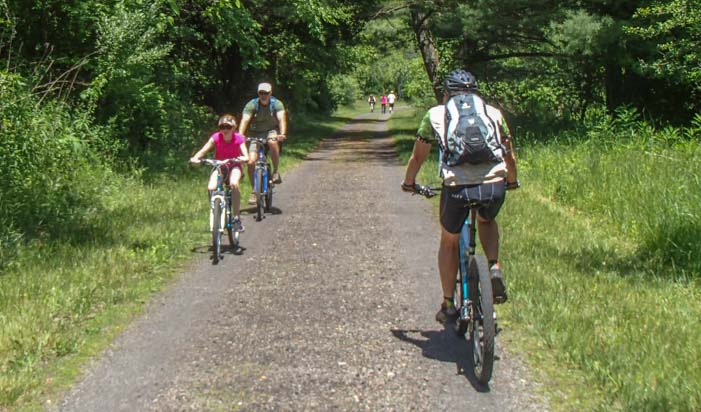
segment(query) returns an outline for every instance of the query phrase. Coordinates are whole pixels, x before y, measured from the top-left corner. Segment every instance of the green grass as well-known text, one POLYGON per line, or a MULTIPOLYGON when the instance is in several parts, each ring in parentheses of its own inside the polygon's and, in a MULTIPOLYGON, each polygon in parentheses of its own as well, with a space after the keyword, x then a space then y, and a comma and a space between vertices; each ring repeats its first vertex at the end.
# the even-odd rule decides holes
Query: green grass
MULTIPOLYGON (((502 242, 501 253, 510 290, 510 303, 500 306, 499 311, 511 347, 525 354, 534 374, 545 382, 544 389, 555 408, 560 410, 691 411, 701 409, 701 293, 698 287, 699 236, 693 230, 677 232, 681 221, 693 227, 699 219, 698 163, 690 162, 689 153, 697 153, 693 143, 664 148, 616 143, 601 152, 593 149, 592 143, 585 140, 563 145, 525 145, 519 156, 521 189, 510 193, 499 218, 502 242), (664 157, 684 160, 682 165, 673 160, 661 162, 664 157)), ((390 122, 403 158, 407 160, 415 137, 405 130, 417 127, 420 119, 415 113, 399 113, 390 122)), ((436 164, 433 160, 422 168, 419 178, 421 182, 435 182, 436 164)))
MULTIPOLYGON (((146 174, 115 180, 95 202, 94 212, 82 219, 83 224, 57 239, 41 238, 27 243, 11 265, 0 274, 0 410, 36 410, 70 385, 89 358, 103 349, 144 306, 151 296, 173 280, 186 264, 193 259, 205 259, 209 238, 206 193, 207 169, 185 166, 190 153, 182 154, 182 168, 163 172, 151 170, 146 174)), ((281 163, 281 171, 291 168, 318 144, 319 139, 330 134, 349 119, 351 109, 340 110, 332 119, 298 118, 294 120, 291 136, 285 147, 281 163)), ((250 185, 243 181, 243 200, 250 194, 250 185)))

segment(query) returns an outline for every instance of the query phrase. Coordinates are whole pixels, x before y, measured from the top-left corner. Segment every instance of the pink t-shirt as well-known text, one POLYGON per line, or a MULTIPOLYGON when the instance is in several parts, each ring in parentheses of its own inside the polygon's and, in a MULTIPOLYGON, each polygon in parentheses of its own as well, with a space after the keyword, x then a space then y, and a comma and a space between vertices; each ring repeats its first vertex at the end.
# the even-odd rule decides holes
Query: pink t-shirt
POLYGON ((227 143, 224 139, 223 133, 218 131, 214 133, 210 136, 215 145, 215 160, 223 160, 238 157, 242 155, 240 145, 245 142, 245 137, 238 133, 234 132, 231 141, 227 143))
POLYGON ((381 98, 381 104, 385 105, 386 103, 387 105, 387 97, 383 95, 381 98))

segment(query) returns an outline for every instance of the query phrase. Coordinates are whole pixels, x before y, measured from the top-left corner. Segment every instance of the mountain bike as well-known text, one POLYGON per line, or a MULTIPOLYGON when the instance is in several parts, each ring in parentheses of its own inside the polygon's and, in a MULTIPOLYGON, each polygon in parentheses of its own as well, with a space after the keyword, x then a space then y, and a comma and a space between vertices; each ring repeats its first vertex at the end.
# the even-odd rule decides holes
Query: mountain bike
POLYGON ((216 264, 223 259, 222 248, 221 244, 223 232, 226 231, 232 250, 236 250, 239 244, 240 234, 240 226, 234 225, 233 217, 231 211, 231 190, 229 186, 223 182, 222 166, 228 163, 242 163, 236 159, 217 160, 209 159, 202 159, 199 164, 205 164, 212 167, 210 174, 217 171, 217 186, 215 190, 210 192, 210 227, 212 235, 212 263, 216 264))
MULTIPOLYGON (((475 376, 480 383, 487 384, 491 379, 493 371, 497 328, 497 318, 494 306, 491 279, 486 257, 475 253, 476 247, 476 234, 477 210, 481 204, 478 200, 468 203, 470 211, 461 232, 459 246, 459 269, 456 275, 456 286, 453 300, 458 314, 454 327, 456 334, 461 337, 467 336, 467 340, 471 347, 473 358, 473 369, 475 376)), ((429 198, 435 196, 435 191, 441 189, 425 186, 419 186, 416 193, 429 198)))
POLYGON ((253 189, 256 199, 256 221, 261 221, 264 216, 264 212, 269 212, 272 206, 273 198, 273 191, 274 185, 272 177, 272 170, 271 165, 267 156, 268 149, 266 143, 271 140, 265 137, 249 137, 248 140, 256 143, 256 148, 258 156, 254 166, 253 178, 254 180, 253 189))

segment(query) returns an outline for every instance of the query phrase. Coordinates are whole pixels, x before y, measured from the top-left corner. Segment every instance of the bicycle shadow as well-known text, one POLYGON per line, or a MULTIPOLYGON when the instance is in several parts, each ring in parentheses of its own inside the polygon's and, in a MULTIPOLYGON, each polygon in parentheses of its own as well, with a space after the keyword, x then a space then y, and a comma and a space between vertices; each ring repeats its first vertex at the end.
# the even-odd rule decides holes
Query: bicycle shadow
MULTIPOLYGON (((251 206, 246 208, 241 208, 241 213, 247 215, 252 215, 256 213, 257 212, 257 208, 255 206, 251 206)), ((284 214, 282 210, 276 207, 271 207, 269 210, 264 213, 264 215, 277 215, 284 214)))
POLYGON ((451 326, 447 325, 441 330, 397 329, 390 330, 395 337, 404 342, 410 343, 420 348, 424 357, 438 361, 454 363, 456 366, 456 375, 463 375, 477 392, 483 393, 487 393, 491 390, 488 384, 483 384, 478 381, 474 373, 473 349, 466 339, 458 337, 451 326))
MULTIPOLYGON (((230 254, 234 255, 239 256, 243 255, 246 250, 247 249, 240 244, 235 247, 229 244, 222 244, 222 250, 223 254, 230 254)), ((212 246, 208 244, 209 245, 201 245, 193 247, 191 250, 192 253, 201 254, 212 254, 212 246)))

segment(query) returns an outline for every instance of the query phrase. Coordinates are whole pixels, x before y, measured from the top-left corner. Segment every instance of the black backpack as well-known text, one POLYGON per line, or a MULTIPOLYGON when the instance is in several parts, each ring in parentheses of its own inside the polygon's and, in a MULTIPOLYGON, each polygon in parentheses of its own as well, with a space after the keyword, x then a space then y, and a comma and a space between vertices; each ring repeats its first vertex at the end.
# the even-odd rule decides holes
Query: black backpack
POLYGON ((445 105, 445 133, 443 161, 449 166, 453 166, 468 163, 473 165, 487 163, 499 163, 503 161, 502 148, 498 138, 496 124, 487 114, 487 108, 485 103, 478 95, 469 93, 452 96, 445 105))

